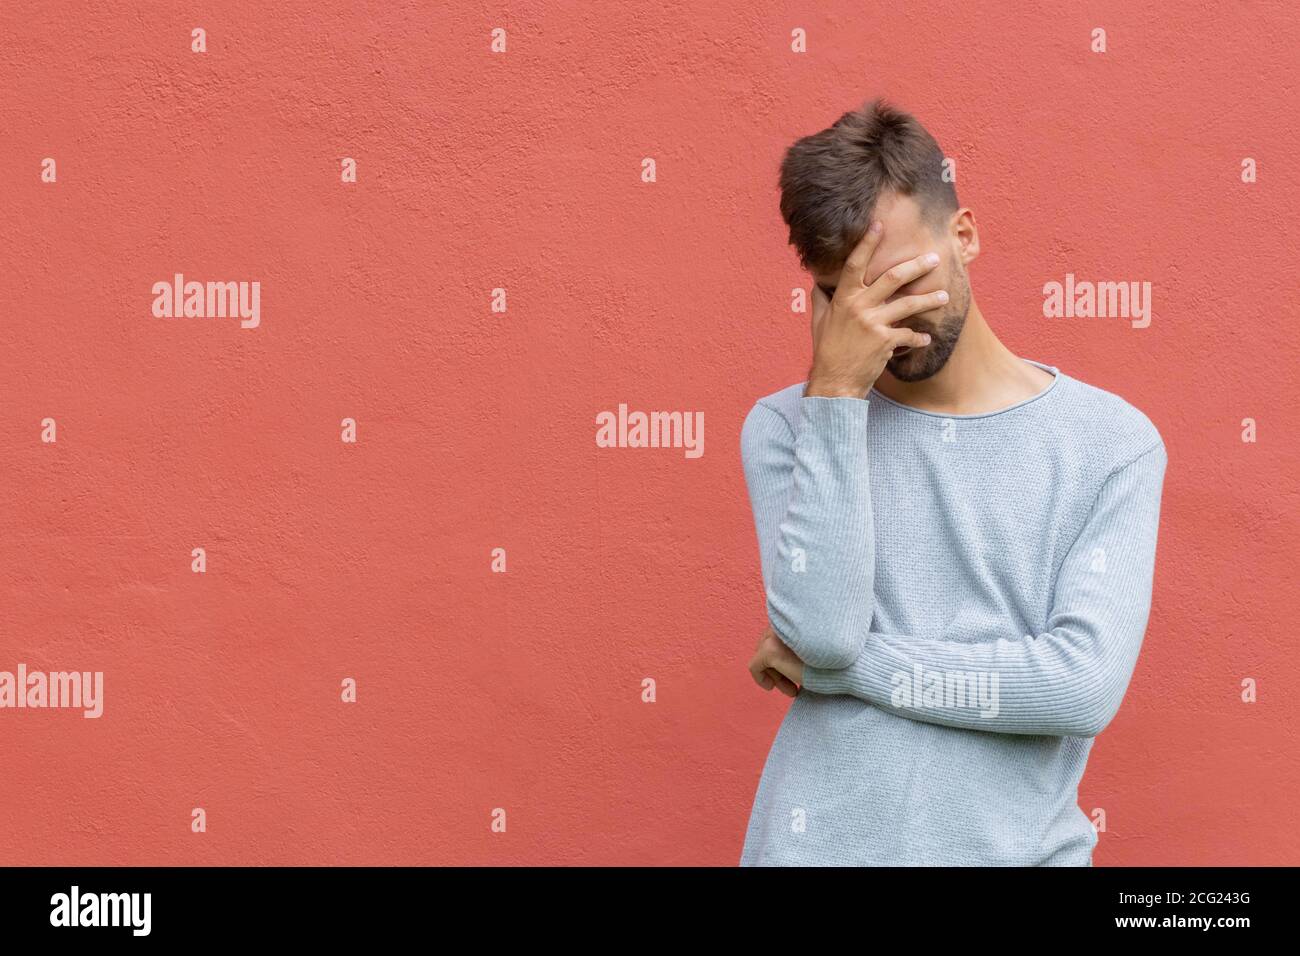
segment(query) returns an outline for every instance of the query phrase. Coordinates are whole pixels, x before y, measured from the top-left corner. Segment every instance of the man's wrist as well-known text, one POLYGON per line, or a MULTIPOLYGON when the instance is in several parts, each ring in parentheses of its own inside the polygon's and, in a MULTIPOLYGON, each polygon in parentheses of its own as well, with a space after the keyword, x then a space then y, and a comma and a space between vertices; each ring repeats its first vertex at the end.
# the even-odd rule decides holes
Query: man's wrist
POLYGON ((834 380, 819 378, 815 375, 811 375, 804 392, 805 397, 850 398, 864 399, 869 389, 861 386, 834 380))

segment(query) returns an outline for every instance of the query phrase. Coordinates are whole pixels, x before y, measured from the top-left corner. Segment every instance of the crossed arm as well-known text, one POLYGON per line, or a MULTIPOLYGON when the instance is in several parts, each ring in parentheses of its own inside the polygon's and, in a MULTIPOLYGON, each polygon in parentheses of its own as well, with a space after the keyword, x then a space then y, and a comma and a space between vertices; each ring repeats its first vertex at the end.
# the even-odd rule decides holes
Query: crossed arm
POLYGON ((758 536, 772 638, 765 635, 751 668, 757 681, 765 674, 786 692, 777 676, 816 694, 848 694, 909 719, 987 732, 1096 737, 1116 713, 1132 673, 1148 620, 1158 518, 1166 455, 1161 442, 1114 470, 1101 486, 1087 520, 1059 568, 1046 631, 1022 635, 1009 627, 958 625, 937 639, 870 631, 874 607, 874 531, 865 436, 869 402, 863 399, 803 396, 795 429, 776 411, 760 404, 749 413, 742 431, 742 455, 758 536), (995 709, 946 706, 944 700, 898 694, 912 683, 919 673, 980 675, 997 690, 995 709))

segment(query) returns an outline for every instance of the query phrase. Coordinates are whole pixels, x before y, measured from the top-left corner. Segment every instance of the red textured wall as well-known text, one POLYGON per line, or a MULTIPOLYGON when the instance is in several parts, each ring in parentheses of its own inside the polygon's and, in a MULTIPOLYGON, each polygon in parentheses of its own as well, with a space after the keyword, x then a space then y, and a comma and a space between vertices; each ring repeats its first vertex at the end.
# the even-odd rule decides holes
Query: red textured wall
POLYGON ((0 710, 0 862, 38 864, 451 863, 735 864, 761 764, 788 700, 756 689, 745 668, 764 621, 757 551, 738 455, 739 424, 754 399, 805 376, 808 318, 790 313, 791 288, 808 283, 784 240, 774 179, 783 148, 880 92, 917 114, 958 162, 959 195, 976 212, 984 250, 971 275, 983 311, 1011 349, 1126 397, 1156 422, 1170 451, 1153 611, 1143 654, 1120 715, 1096 744, 1079 802, 1107 811, 1097 864, 1298 864, 1295 674, 1297 443, 1294 133, 1300 21, 1290 3, 1066 4, 1005 12, 977 4, 509 4, 174 2, 110 5, 45 1, 0 6, 1 254, 0 440, 6 485, 0 521, 0 667, 104 671, 104 717, 59 710, 0 710), (1152 323, 1042 318, 1042 285, 1065 277, 1153 283, 1152 323), (618 407, 705 412, 705 453, 596 447, 593 416, 618 407), (152 316, 152 284, 180 272, 192 279, 261 282, 261 322, 152 316), (341 183, 341 158, 357 159, 357 183, 341 183), (807 30, 808 53, 790 52, 792 29, 807 30), (507 573, 491 572, 492 548, 507 549, 507 573), (207 30, 207 53, 191 52, 192 28, 207 30), (491 52, 492 28, 506 28, 507 52, 491 52), (1258 681, 1258 702, 1241 702, 1243 679, 1258 681), (356 444, 339 439, 345 417, 357 420, 356 444), (358 681, 356 704, 339 699, 346 677, 358 681), (191 571, 193 548, 207 549, 207 572, 191 571), (1107 53, 1091 52, 1093 28, 1106 30, 1107 53), (207 832, 191 832, 193 808, 207 811, 207 832), (491 832, 493 808, 506 809, 506 833, 491 832), (644 678, 657 681, 657 702, 640 701, 644 678), (1241 441, 1244 418, 1257 421, 1258 442, 1241 441), (1242 182, 1244 158, 1257 161, 1258 181, 1242 182))

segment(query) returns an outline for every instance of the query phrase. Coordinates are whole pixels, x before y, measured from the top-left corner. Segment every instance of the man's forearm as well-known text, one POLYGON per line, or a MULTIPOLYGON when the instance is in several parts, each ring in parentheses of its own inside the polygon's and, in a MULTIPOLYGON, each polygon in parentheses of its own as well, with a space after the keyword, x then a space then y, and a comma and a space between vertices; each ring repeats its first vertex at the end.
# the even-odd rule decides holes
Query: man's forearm
POLYGON ((847 667, 835 669, 811 665, 803 668, 803 687, 815 693, 848 694, 912 719, 956 727, 1004 733, 1092 737, 1101 732, 1117 711, 1137 658, 1149 615, 1165 454, 1160 444, 1112 474, 1100 490, 1091 513, 1058 572, 1053 609, 1042 634, 1023 634, 995 621, 950 630, 934 641, 907 635, 870 633, 859 656, 847 667))
POLYGON ((760 404, 751 411, 742 430, 742 453, 760 546, 769 620, 782 641, 807 663, 830 668, 849 666, 859 655, 874 611, 874 528, 871 508, 866 433, 868 402, 859 398, 801 397, 796 434, 779 412, 760 404))
POLYGON ((813 693, 851 695, 909 719, 966 729, 1013 734, 1092 737, 1100 733, 1117 711, 1140 647, 1143 625, 1112 636, 1113 647, 1103 649, 1099 635, 1060 629, 1039 635, 1006 636, 975 644, 920 640, 906 635, 871 633, 859 658, 846 668, 826 669, 804 665, 802 686, 813 693))

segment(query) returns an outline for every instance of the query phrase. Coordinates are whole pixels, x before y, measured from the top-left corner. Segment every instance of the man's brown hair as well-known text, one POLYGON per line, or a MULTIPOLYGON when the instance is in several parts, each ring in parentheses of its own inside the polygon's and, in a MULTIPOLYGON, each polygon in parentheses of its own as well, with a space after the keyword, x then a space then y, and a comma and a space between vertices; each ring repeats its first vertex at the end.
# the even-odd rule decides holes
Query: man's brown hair
POLYGON ((880 194, 892 190, 914 198, 931 228, 940 228, 959 207, 954 183, 944 180, 944 154, 935 140, 915 118, 877 99, 842 115, 831 127, 798 140, 787 150, 780 169, 781 213, 789 229, 789 242, 795 247, 805 270, 837 272, 865 231, 880 194))

